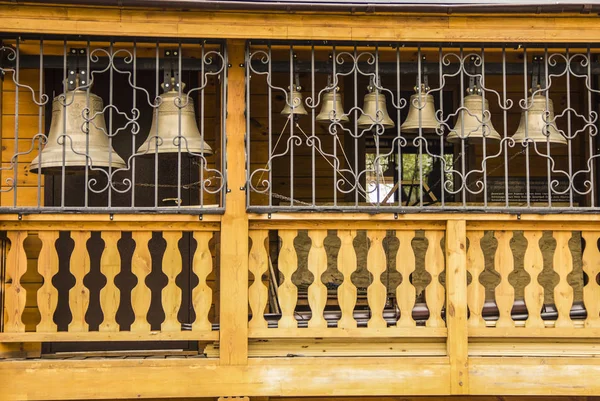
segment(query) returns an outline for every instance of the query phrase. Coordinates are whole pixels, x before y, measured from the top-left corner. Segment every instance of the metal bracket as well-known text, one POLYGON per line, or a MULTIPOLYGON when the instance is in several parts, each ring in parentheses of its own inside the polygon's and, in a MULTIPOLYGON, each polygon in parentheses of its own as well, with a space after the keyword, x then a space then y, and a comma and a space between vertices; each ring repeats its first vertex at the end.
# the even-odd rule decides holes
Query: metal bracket
POLYGON ((71 91, 76 89, 79 87, 87 85, 89 81, 87 77, 85 58, 87 57, 87 52, 86 48, 70 48, 67 57, 67 80, 66 84, 67 90, 71 91))
POLYGON ((178 49, 167 49, 164 53, 165 60, 163 74, 163 90, 166 92, 173 90, 178 90, 181 82, 179 74, 178 62, 180 54, 178 49))

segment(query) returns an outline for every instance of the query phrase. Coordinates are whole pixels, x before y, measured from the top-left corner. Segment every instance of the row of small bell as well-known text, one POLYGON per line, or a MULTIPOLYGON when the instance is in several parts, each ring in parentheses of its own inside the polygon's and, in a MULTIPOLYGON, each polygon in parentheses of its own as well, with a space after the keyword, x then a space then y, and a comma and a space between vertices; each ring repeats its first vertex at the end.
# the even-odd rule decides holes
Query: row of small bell
MULTIPOLYGON (((30 164, 29 171, 44 174, 60 174, 64 165, 66 173, 76 173, 84 170, 86 166, 96 168, 111 168, 116 169, 126 167, 125 161, 110 147, 105 121, 102 113, 104 108, 102 99, 95 94, 89 93, 89 135, 81 129, 87 124, 83 114, 88 106, 87 92, 83 90, 73 90, 56 97, 52 104, 52 116, 47 143, 40 154, 30 164)), ((209 155, 213 153, 211 147, 203 141, 196 123, 193 100, 189 98, 186 105, 181 109, 174 103, 180 94, 172 80, 171 89, 161 95, 162 101, 154 114, 148 138, 136 151, 143 155, 149 155, 178 152, 180 139, 182 153, 192 152, 198 154, 209 155), (179 128, 179 115, 181 115, 181 132, 179 128)), ((187 101, 182 95, 182 104, 187 101)))
MULTIPOLYGON (((528 140, 539 143, 548 142, 552 145, 567 145, 567 140, 558 130, 554 121, 554 111, 552 99, 548 99, 547 109, 545 95, 537 94, 530 99, 531 106, 527 111, 523 110, 519 126, 513 137, 514 141, 521 142, 526 138, 526 131, 528 140)), ((464 109, 460 111, 455 127, 449 132, 447 139, 450 142, 459 142, 463 137, 472 142, 480 142, 484 139, 494 141, 501 141, 501 136, 494 128, 489 118, 489 101, 478 94, 470 94, 463 99, 464 109)), ((408 115, 401 127, 402 131, 409 134, 417 134, 420 128, 422 134, 435 134, 439 129, 440 125, 435 114, 434 98, 431 94, 421 93, 411 95, 408 115)), ((387 111, 385 96, 376 89, 365 95, 363 113, 356 122, 359 129, 368 129, 377 123, 388 129, 396 126, 387 111)), ((328 124, 333 121, 344 123, 349 121, 348 116, 344 114, 341 94, 335 93, 335 106, 333 90, 324 94, 322 108, 316 118, 316 122, 328 124)), ((291 95, 293 108, 286 104, 281 114, 287 115, 292 114, 304 115, 308 114, 303 104, 302 94, 298 91, 294 90, 291 95)))

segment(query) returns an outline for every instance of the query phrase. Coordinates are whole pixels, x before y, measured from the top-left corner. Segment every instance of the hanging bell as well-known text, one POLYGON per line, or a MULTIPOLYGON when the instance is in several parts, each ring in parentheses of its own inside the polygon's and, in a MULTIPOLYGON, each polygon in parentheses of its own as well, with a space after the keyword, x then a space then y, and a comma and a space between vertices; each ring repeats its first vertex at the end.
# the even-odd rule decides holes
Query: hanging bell
POLYGON ((454 128, 448 135, 447 140, 450 142, 459 142, 462 137, 472 142, 481 141, 484 139, 489 140, 499 141, 501 138, 500 134, 495 130, 489 118, 489 103, 487 98, 484 103, 482 96, 474 94, 464 97, 464 108, 467 110, 461 110, 454 128))
POLYGON ((64 163, 66 173, 76 173, 85 171, 85 166, 96 168, 122 168, 126 166, 122 158, 110 147, 103 112, 103 102, 101 98, 91 93, 89 95, 89 113, 85 112, 88 105, 87 92, 83 90, 73 90, 54 98, 52 105, 52 118, 46 144, 41 153, 29 164, 29 171, 44 174, 61 174, 64 163), (84 114, 89 116, 90 121, 86 122, 84 114), (89 135, 84 131, 89 127, 89 135))
MULTIPOLYGON (((197 126, 193 100, 182 94, 180 101, 179 98, 179 90, 176 88, 175 79, 171 78, 171 89, 161 95, 162 101, 154 114, 148 137, 142 145, 138 148, 137 152, 146 155, 173 153, 178 153, 181 147, 181 154, 191 153, 209 155, 213 153, 212 149, 202 138, 197 126), (187 103, 184 107, 178 108, 179 102, 183 104, 187 103)), ((165 90, 165 83, 160 86, 165 90)), ((186 85, 182 83, 182 91, 186 85)))
POLYGON ((527 138, 531 141, 538 143, 544 143, 548 142, 552 145, 567 145, 567 140, 558 130, 554 121, 554 111, 552 99, 548 99, 547 108, 546 107, 546 99, 545 95, 538 93, 529 100, 531 106, 527 112, 527 117, 525 109, 522 111, 519 125, 517 130, 512 137, 517 143, 522 142, 527 138), (548 110, 548 116, 546 117, 546 110, 548 110))
POLYGON ((334 122, 347 123, 349 120, 348 116, 344 114, 341 95, 338 93, 338 89, 336 87, 335 92, 335 103, 334 100, 334 89, 324 94, 323 99, 323 104, 321 108, 320 112, 316 117, 316 121, 323 124, 329 124, 334 122))
POLYGON ((401 131, 408 133, 419 133, 419 127, 421 127, 421 132, 424 134, 432 134, 436 133, 439 127, 439 123, 436 118, 435 113, 435 107, 433 95, 422 93, 420 94, 416 93, 410 97, 409 111, 406 119, 401 126, 401 131))
POLYGON ((287 100, 286 100, 286 104, 281 112, 281 115, 288 115, 292 114, 297 115, 306 115, 308 114, 303 104, 303 95, 295 88, 288 93, 287 99, 292 99, 288 104, 287 100))
POLYGON ((385 96, 378 90, 376 89, 365 95, 364 100, 363 113, 357 121, 358 128, 363 129, 368 129, 375 126, 376 124, 381 125, 385 129, 393 128, 395 125, 394 121, 391 119, 387 111, 386 100, 385 96))

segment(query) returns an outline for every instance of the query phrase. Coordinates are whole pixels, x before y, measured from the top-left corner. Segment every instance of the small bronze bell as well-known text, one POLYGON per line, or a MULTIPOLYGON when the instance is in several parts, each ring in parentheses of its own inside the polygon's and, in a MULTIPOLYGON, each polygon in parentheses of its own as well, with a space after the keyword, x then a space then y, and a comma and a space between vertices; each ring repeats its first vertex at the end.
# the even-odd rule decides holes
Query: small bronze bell
POLYGON ((101 98, 91 93, 89 95, 89 114, 85 110, 88 105, 87 92, 83 90, 73 90, 54 98, 52 105, 52 118, 46 144, 41 153, 29 164, 29 171, 44 174, 61 174, 63 163, 63 147, 64 149, 64 164, 66 173, 74 173, 83 172, 86 166, 96 168, 122 168, 126 166, 122 158, 110 147, 103 112, 103 102, 101 98), (90 120, 87 124, 83 114, 88 115, 90 120), (89 126, 89 134, 85 133, 86 125, 89 126), (88 143, 86 153, 86 138, 88 143), (86 154, 90 157, 86 161, 86 154))
POLYGON ((485 136, 485 140, 490 140, 499 141, 501 138, 500 134, 495 130, 489 118, 489 103, 487 98, 484 103, 482 96, 474 94, 464 97, 464 106, 467 110, 461 110, 458 116, 455 127, 448 135, 447 140, 450 142, 459 142, 462 137, 471 142, 481 142, 485 136))
POLYGON ((531 141, 538 143, 544 143, 548 142, 552 145, 567 145, 567 140, 558 130, 554 121, 554 111, 552 99, 548 99, 547 108, 546 107, 546 99, 545 95, 538 93, 527 101, 531 106, 527 112, 527 122, 526 119, 526 110, 522 111, 519 125, 517 130, 512 137, 517 143, 522 142, 527 138, 531 141), (548 110, 548 114, 546 118, 546 110, 548 110))
POLYGON ((303 97, 298 87, 291 90, 286 97, 286 103, 282 111, 281 110, 281 115, 288 115, 292 114, 297 115, 308 115, 307 111, 304 106, 303 101, 303 97))
POLYGON ((316 121, 323 124, 330 124, 335 122, 346 123, 349 121, 348 115, 344 115, 344 113, 341 96, 338 92, 337 87, 335 90, 335 103, 334 100, 334 89, 324 94, 322 102, 323 102, 320 112, 316 117, 316 121))
POLYGON ((385 95, 381 93, 377 88, 365 95, 364 100, 363 113, 357 121, 358 128, 363 129, 368 129, 380 124, 385 129, 394 128, 395 124, 388 114, 385 95))
MULTIPOLYGON (((174 78, 171 78, 171 89, 161 95, 162 101, 154 115, 148 136, 144 143, 138 148, 137 152, 143 154, 147 155, 171 153, 178 153, 181 147, 181 154, 191 153, 209 155, 213 153, 212 149, 202 138, 197 126, 193 99, 182 93, 180 101, 179 98, 179 91, 176 85, 174 78), (179 104, 187 104, 182 108, 177 107, 179 104), (179 128, 180 114, 181 116, 181 131, 179 128), (157 142, 157 137, 161 138, 157 142)), ((182 91, 186 85, 182 83, 182 91)), ((162 88, 165 89, 165 84, 161 84, 162 88)))
POLYGON ((435 113, 435 107, 433 95, 422 93, 420 94, 416 93, 410 97, 409 111, 406 119, 401 126, 401 131, 410 134, 419 133, 419 127, 421 127, 421 132, 424 134, 432 134, 436 133, 439 127, 439 123, 436 118, 435 113), (419 113, 420 115, 420 125, 419 122, 419 113))

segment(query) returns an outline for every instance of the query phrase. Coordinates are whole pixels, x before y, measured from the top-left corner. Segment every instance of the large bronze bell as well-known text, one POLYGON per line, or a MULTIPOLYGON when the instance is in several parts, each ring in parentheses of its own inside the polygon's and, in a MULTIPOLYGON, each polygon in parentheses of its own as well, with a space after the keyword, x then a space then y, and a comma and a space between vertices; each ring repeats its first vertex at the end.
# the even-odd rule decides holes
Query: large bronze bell
POLYGON ((483 103, 483 97, 479 95, 474 94, 464 97, 464 106, 466 110, 461 110, 455 126, 448 135, 447 140, 450 142, 459 142, 462 137, 471 142, 481 142, 485 136, 485 140, 490 140, 499 141, 501 138, 500 134, 495 130, 489 118, 489 103, 487 98, 483 103))
POLYGON ((544 143, 548 142, 552 145, 567 145, 567 140, 558 130, 554 121, 554 111, 552 99, 548 99, 547 108, 546 107, 546 97, 542 94, 536 94, 529 101, 530 107, 527 112, 523 110, 518 128, 512 138, 517 142, 523 142, 526 137, 531 141, 539 143, 544 143), (546 118, 546 110, 548 110, 548 114, 546 118))
POLYGON ((28 168, 32 172, 46 174, 61 174, 63 163, 63 147, 64 149, 64 164, 66 173, 75 173, 84 171, 86 164, 90 167, 97 168, 125 168, 125 161, 110 147, 103 113, 103 100, 95 94, 89 94, 89 123, 86 124, 84 117, 85 109, 88 105, 87 92, 83 90, 73 90, 54 98, 52 105, 52 118, 46 144, 41 153, 32 162, 28 168), (89 135, 85 133, 86 125, 89 126, 89 135), (87 152, 86 151, 86 138, 88 139, 87 152), (86 161, 86 154, 90 157, 86 161))
POLYGON ((385 95, 378 90, 376 89, 365 95, 364 100, 363 113, 357 121, 358 128, 363 129, 368 129, 375 126, 376 124, 381 125, 385 129, 393 128, 395 124, 388 114, 385 95))
POLYGON ((348 116, 344 114, 342 102, 342 98, 337 89, 335 91, 335 103, 334 100, 334 90, 330 91, 324 94, 322 102, 323 102, 320 112, 316 117, 316 121, 323 124, 329 124, 334 122, 347 123, 349 120, 348 116))
MULTIPOLYGON (((213 153, 212 148, 203 140, 198 128, 195 115, 193 99, 187 97, 187 95, 182 94, 179 101, 179 92, 175 84, 174 79, 172 79, 171 90, 166 92, 161 95, 162 101, 154 114, 148 137, 142 145, 138 148, 137 152, 143 154, 151 155, 155 154, 178 153, 180 148, 182 154, 191 153, 209 155, 213 153), (181 117, 181 130, 179 129, 180 115, 181 117), (183 108, 178 107, 179 104, 185 104, 183 108)), ((182 83, 182 89, 186 85, 182 83)))
POLYGON ((435 115, 435 107, 433 95, 422 93, 420 94, 416 93, 410 97, 409 111, 406 119, 401 126, 401 131, 407 133, 419 133, 419 127, 421 127, 421 132, 424 134, 432 134, 437 132, 439 125, 435 115), (419 110, 420 112, 420 125, 419 122, 419 110))
POLYGON ((301 93, 295 88, 289 92, 287 98, 289 102, 287 100, 282 112, 281 110, 281 115, 288 115, 292 114, 297 115, 307 115, 308 113, 304 106, 303 101, 303 97, 301 93))

